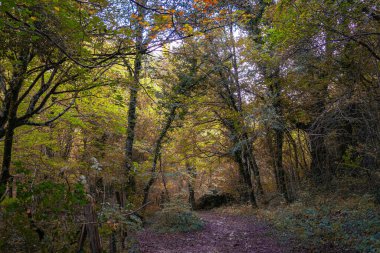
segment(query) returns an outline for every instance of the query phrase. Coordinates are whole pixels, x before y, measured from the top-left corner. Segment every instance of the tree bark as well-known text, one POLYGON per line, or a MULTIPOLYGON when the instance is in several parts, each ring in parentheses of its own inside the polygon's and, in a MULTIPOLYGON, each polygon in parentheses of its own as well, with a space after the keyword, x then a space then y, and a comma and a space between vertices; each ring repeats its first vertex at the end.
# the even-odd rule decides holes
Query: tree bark
POLYGON ((275 154, 274 158, 275 162, 275 171, 277 175, 277 184, 278 189, 285 199, 287 203, 292 202, 292 198, 289 191, 286 180, 286 174, 283 165, 283 147, 285 126, 283 110, 283 106, 281 98, 281 91, 282 87, 279 78, 279 68, 274 70, 274 74, 270 76, 272 82, 270 88, 272 94, 273 100, 272 104, 276 114, 273 129, 275 133, 275 154))
POLYGON ((235 160, 238 164, 239 168, 239 172, 242 177, 245 184, 245 193, 248 197, 249 201, 252 206, 256 208, 258 206, 253 186, 251 179, 251 176, 249 172, 248 166, 246 163, 247 160, 243 158, 241 154, 238 153, 240 152, 236 152, 234 156, 235 156, 235 160))
POLYGON ((82 225, 81 232, 78 245, 78 249, 77 252, 80 253, 84 252, 84 244, 87 237, 88 237, 90 246, 90 249, 91 253, 102 253, 102 249, 100 237, 98 229, 97 219, 96 214, 94 210, 94 203, 92 199, 91 202, 84 207, 84 214, 86 223, 82 225))
POLYGON ((162 165, 162 157, 160 154, 159 158, 160 170, 162 181, 164 187, 165 193, 164 199, 168 201, 170 201, 170 197, 169 192, 167 187, 167 183, 166 179, 165 172, 162 165))
POLYGON ((244 142, 246 146, 243 152, 244 156, 247 161, 247 166, 248 170, 252 173, 256 186, 257 192, 263 197, 264 193, 263 187, 261 181, 260 173, 259 169, 254 152, 254 150, 252 142, 249 137, 247 133, 246 132, 243 134, 244 138, 244 142))
POLYGON ((90 245, 91 253, 102 253, 102 249, 100 237, 98 229, 97 220, 96 214, 93 207, 94 203, 89 203, 91 204, 86 205, 84 211, 85 209, 85 215, 87 224, 86 225, 87 233, 86 233, 89 239, 90 245))
POLYGON ((195 204, 196 206, 195 199, 194 183, 194 179, 196 175, 195 170, 196 169, 188 164, 185 166, 187 167, 187 171, 189 179, 188 178, 188 183, 189 199, 188 197, 189 203, 190 205, 193 210, 195 209, 195 204))
MULTIPOLYGON (((127 136, 125 148, 125 167, 128 181, 127 186, 127 193, 134 193, 136 190, 136 185, 134 173, 133 168, 133 147, 135 136, 135 128, 137 120, 137 116, 136 111, 137 106, 138 92, 140 84, 140 78, 142 67, 142 57, 144 53, 144 44, 143 40, 144 26, 140 22, 136 22, 136 55, 134 59, 134 63, 132 75, 133 75, 133 83, 130 89, 129 105, 128 109, 127 130, 127 136)), ((142 6, 138 5, 137 7, 138 15, 139 19, 144 20, 145 12, 142 6)))

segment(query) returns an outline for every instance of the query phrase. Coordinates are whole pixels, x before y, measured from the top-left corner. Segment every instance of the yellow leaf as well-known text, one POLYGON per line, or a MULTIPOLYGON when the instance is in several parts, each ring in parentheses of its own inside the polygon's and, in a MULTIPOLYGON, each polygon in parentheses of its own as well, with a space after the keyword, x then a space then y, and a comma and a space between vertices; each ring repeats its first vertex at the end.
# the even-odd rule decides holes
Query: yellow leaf
POLYGON ((184 31, 190 34, 193 33, 193 29, 194 30, 192 26, 188 24, 185 24, 183 28, 184 31))

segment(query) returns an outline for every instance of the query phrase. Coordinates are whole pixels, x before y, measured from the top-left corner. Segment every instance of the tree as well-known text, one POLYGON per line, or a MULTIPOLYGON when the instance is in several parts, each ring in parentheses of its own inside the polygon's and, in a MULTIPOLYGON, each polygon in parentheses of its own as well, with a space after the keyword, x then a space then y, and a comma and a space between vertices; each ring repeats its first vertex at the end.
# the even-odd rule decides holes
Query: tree
MULTIPOLYGON (((368 10, 376 10, 377 5, 374 1, 358 2, 337 2, 299 1, 294 5, 289 5, 285 2, 276 4, 271 11, 276 24, 269 34, 275 44, 287 56, 288 68, 285 82, 295 83, 289 87, 300 94, 291 99, 294 106, 299 106, 296 100, 304 101, 303 106, 296 109, 298 116, 293 113, 289 119, 292 124, 308 133, 311 157, 311 163, 310 174, 316 184, 329 183, 333 177, 338 176, 338 170, 345 166, 344 158, 347 154, 349 147, 357 146, 358 142, 352 140, 359 119, 371 123, 377 116, 369 116, 364 108, 358 109, 357 101, 359 97, 363 106, 363 95, 370 97, 377 92, 374 83, 374 67, 378 61, 378 52, 375 48, 378 40, 378 28, 378 18, 376 13, 368 10), (363 118, 357 114, 358 110, 362 112, 363 118), (362 69, 359 65, 367 67, 362 69), (364 91, 365 86, 368 90, 364 91), (303 117, 299 117, 302 113, 303 117)), ((361 132, 362 137, 371 135, 373 139, 377 139, 371 130, 367 129, 361 132)), ((371 108, 377 103, 372 98, 364 103, 371 108)))
MULTIPOLYGON (((186 106, 190 97, 194 96, 194 92, 199 84, 206 78, 208 77, 209 73, 203 75, 199 74, 200 70, 203 66, 203 61, 197 58, 197 53, 195 47, 196 43, 190 43, 183 45, 183 47, 178 49, 178 54, 184 59, 179 59, 175 57, 172 59, 175 63, 181 65, 182 69, 178 69, 173 73, 167 73, 164 81, 171 82, 175 81, 169 91, 163 99, 163 106, 161 110, 163 110, 165 116, 158 136, 155 142, 153 152, 153 159, 151 169, 151 177, 144 188, 144 197, 142 205, 146 205, 148 201, 150 188, 157 179, 156 169, 159 156, 160 158, 163 142, 179 114, 183 117, 186 112, 186 106)), ((167 65, 168 61, 164 61, 167 65)))
MULTIPOLYGON (((155 1, 146 0, 142 1, 112 1, 108 11, 111 13, 117 13, 116 24, 122 23, 123 27, 132 38, 121 39, 121 44, 132 49, 135 54, 132 59, 128 58, 123 58, 123 64, 127 67, 130 80, 130 92, 127 125, 127 135, 125 149, 125 166, 127 177, 130 179, 127 187, 130 193, 134 193, 136 189, 135 175, 136 171, 133 165, 133 147, 135 139, 135 129, 137 121, 138 94, 141 87, 143 65, 144 59, 149 58, 149 54, 156 49, 166 44, 188 37, 194 36, 193 29, 191 23, 194 18, 190 18, 197 11, 210 5, 211 4, 206 2, 204 7, 200 1, 193 9, 192 1, 155 1)), ((113 29, 120 29, 117 26, 113 29)), ((122 52, 119 56, 123 57, 122 52)))
POLYGON ((0 183, 3 187, 11 177, 10 172, 13 138, 15 129, 23 125, 44 126, 51 124, 58 119, 73 106, 80 91, 87 90, 102 84, 101 75, 104 70, 93 71, 94 67, 107 63, 106 59, 100 59, 90 54, 90 49, 97 50, 90 33, 83 30, 85 22, 87 31, 98 28, 101 24, 91 13, 101 8, 96 3, 85 5, 76 1, 71 1, 67 4, 61 4, 49 1, 42 3, 5 1, 1 6, 2 45, 0 54, 3 67, 0 72, 1 94, 2 101, 0 116, 0 136, 4 138, 4 150, 0 183), (93 78, 83 83, 91 70, 93 74, 93 78), (79 14, 72 11, 79 7, 83 6, 79 14))

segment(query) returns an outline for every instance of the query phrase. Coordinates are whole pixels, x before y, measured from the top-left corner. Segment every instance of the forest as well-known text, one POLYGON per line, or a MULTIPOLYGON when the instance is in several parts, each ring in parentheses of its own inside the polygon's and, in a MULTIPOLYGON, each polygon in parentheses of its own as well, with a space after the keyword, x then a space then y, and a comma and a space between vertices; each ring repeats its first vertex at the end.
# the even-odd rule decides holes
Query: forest
POLYGON ((380 252, 380 2, 376 0, 0 0, 0 252, 156 253, 352 252, 380 252))

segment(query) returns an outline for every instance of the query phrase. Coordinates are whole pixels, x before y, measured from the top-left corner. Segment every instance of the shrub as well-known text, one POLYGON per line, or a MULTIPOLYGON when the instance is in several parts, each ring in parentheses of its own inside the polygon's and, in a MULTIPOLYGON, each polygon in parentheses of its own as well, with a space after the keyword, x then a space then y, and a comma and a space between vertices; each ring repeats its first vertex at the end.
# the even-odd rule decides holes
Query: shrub
POLYGON ((153 226, 153 229, 159 232, 186 232, 203 229, 203 222, 195 213, 190 210, 190 205, 180 200, 173 200, 165 204, 163 209, 155 214, 153 226))
POLYGON ((380 214, 377 207, 373 204, 373 198, 369 195, 360 196, 356 195, 343 199, 336 196, 317 196, 312 203, 309 195, 308 201, 301 201, 279 209, 265 210, 261 210, 257 213, 266 219, 271 221, 277 228, 295 235, 301 239, 303 243, 303 247, 312 250, 323 250, 327 247, 336 250, 333 252, 357 252, 377 252, 380 247, 380 233, 378 232, 380 227, 380 214))
POLYGON ((99 231, 104 245, 108 245, 116 248, 116 252, 122 251, 135 252, 134 250, 138 248, 138 244, 134 235, 136 232, 142 228, 143 223, 140 217, 132 213, 132 205, 129 203, 125 206, 121 208, 118 204, 103 203, 98 213, 98 218, 101 225, 99 228, 99 231))
POLYGON ((124 231, 128 233, 133 233, 137 231, 142 228, 142 220, 137 216, 133 214, 131 216, 131 208, 128 206, 124 208, 120 208, 117 204, 113 205, 108 203, 104 203, 99 213, 99 222, 102 223, 102 227, 100 229, 101 235, 110 235, 116 231, 124 231))
POLYGON ((35 183, 32 192, 30 189, 30 183, 18 183, 18 193, 17 198, 5 198, 0 203, 0 252, 71 252, 75 250, 77 237, 77 232, 80 228, 77 212, 86 202, 85 194, 82 185, 76 184, 71 190, 64 183, 57 183, 47 180, 40 183, 35 183))

